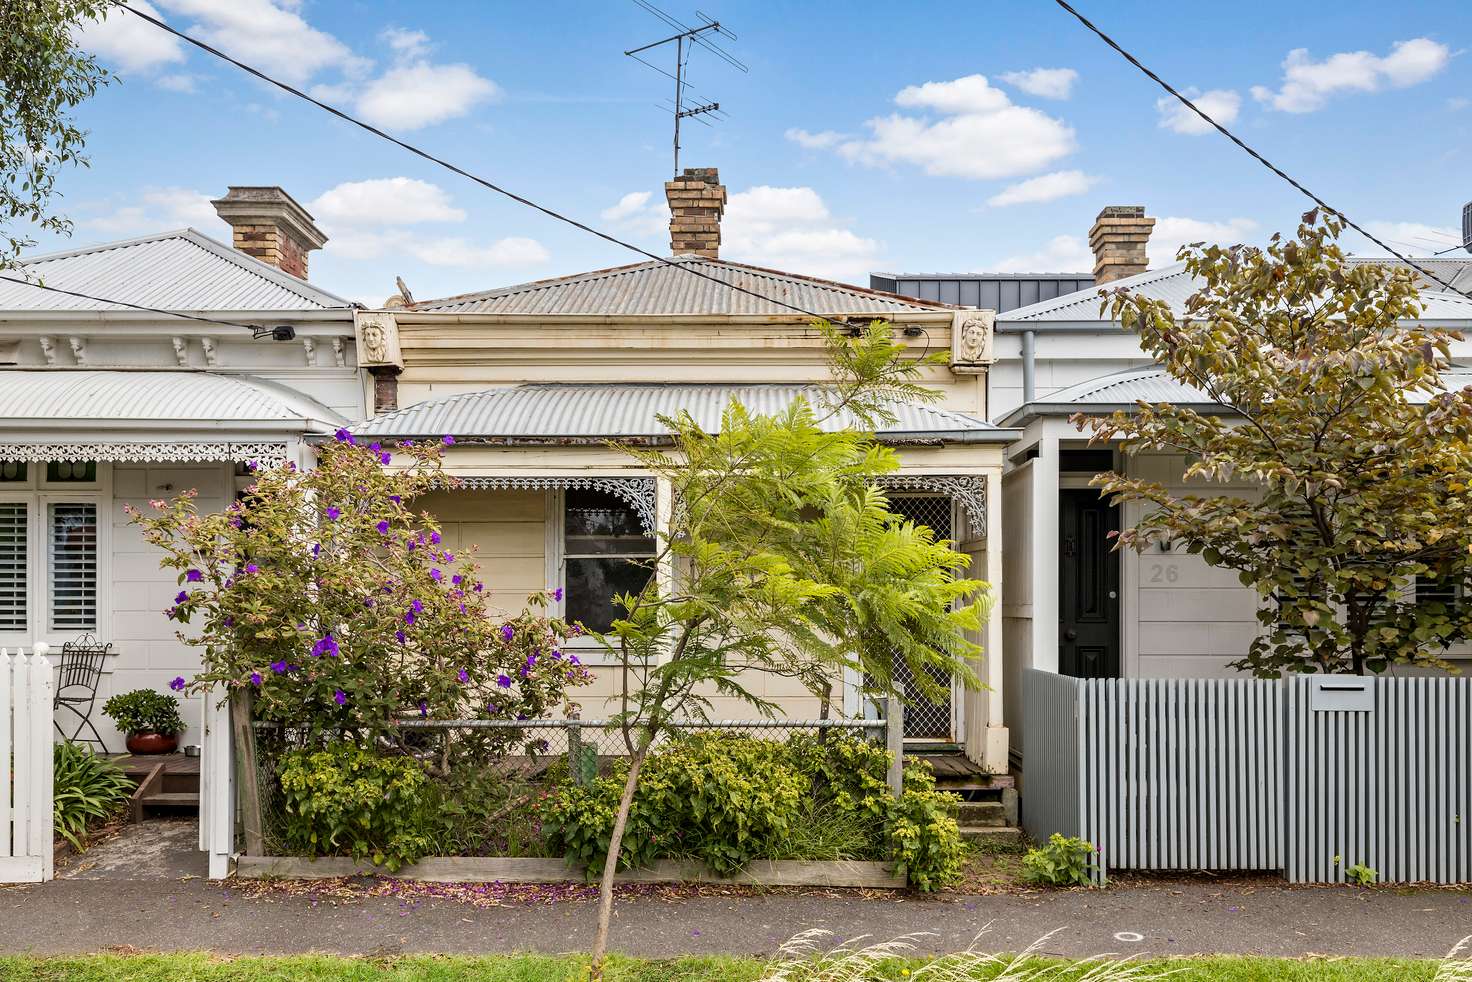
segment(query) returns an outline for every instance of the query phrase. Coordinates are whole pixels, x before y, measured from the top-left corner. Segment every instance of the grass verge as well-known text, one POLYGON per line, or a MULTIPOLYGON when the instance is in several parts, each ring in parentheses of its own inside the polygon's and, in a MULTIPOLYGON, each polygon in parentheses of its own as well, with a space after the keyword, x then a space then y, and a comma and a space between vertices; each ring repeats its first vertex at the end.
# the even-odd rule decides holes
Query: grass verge
MULTIPOLYGON (((312 956, 226 958, 188 953, 161 955, 95 955, 57 958, 0 957, 0 978, 8 982, 304 982, 572 982, 584 976, 584 960, 575 956, 489 956, 483 957, 407 956, 387 958, 355 958, 312 956)), ((1436 973, 1436 961, 1343 958, 1300 960, 1247 957, 1180 958, 1145 964, 1174 971, 1171 982, 1431 982, 1436 973)), ((667 961, 615 958, 609 972, 610 982, 754 982, 761 977, 763 963, 752 958, 688 957, 667 961)), ((896 962, 884 979, 906 979, 905 964, 896 962)), ((1064 971, 1055 977, 1060 982, 1076 977, 1064 971)), ((911 974, 919 963, 907 963, 911 974)))

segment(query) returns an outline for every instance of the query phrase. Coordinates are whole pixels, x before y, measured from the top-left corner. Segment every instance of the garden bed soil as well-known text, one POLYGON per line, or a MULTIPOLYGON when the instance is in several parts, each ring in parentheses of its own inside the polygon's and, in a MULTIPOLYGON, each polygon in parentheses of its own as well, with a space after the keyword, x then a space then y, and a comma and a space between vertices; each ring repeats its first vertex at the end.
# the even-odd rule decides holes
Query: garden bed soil
MULTIPOLYGON (((392 874, 368 862, 339 856, 323 858, 240 856, 236 865, 236 876, 244 878, 322 879, 361 875, 384 876, 430 882, 562 883, 587 881, 582 869, 555 858, 469 857, 427 857, 392 874)), ((619 883, 693 883, 756 886, 801 886, 904 890, 905 878, 894 873, 889 863, 873 861, 822 861, 772 860, 756 861, 732 876, 722 877, 700 862, 658 860, 649 867, 621 872, 616 878, 619 883)))

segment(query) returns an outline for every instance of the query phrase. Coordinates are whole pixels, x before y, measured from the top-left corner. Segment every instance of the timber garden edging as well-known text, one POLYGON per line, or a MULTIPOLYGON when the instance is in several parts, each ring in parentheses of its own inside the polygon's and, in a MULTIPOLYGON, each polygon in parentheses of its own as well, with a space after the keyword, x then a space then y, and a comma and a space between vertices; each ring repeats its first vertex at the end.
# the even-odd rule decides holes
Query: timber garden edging
MULTIPOLYGON (((281 857, 244 855, 237 858, 235 874, 242 878, 322 879, 366 875, 430 882, 564 883, 587 881, 581 869, 557 858, 470 857, 427 857, 392 874, 374 864, 345 857, 281 857)), ((876 861, 759 860, 730 877, 720 876, 700 862, 661 859, 649 867, 622 871, 615 879, 621 883, 691 883, 757 886, 801 886, 873 889, 905 889, 905 878, 895 873, 889 863, 876 861)))

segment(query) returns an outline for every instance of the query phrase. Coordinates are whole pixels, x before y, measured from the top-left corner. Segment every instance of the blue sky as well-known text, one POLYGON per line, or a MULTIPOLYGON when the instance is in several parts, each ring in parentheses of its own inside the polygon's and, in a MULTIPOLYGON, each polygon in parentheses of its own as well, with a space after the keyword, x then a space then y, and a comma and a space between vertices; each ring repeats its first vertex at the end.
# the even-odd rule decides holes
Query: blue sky
MULTIPOLYGON (((1156 106, 1161 91, 1049 1, 907 3, 700 1, 739 36, 725 45, 751 68, 745 75, 700 49, 690 61, 691 84, 730 113, 716 127, 687 126, 683 165, 718 167, 731 195, 723 257, 865 283, 870 270, 1076 270, 1090 268, 1085 233, 1103 204, 1143 204, 1159 221, 1152 254, 1162 264, 1185 239, 1256 240, 1293 225, 1306 202, 1217 134, 1196 132, 1156 106)), ((665 26, 630 0, 403 2, 396 0, 151 0, 164 20, 517 191, 661 252, 667 247, 661 185, 671 172, 669 118, 658 109, 673 84, 621 53, 662 35, 665 26)), ((530 212, 279 93, 121 13, 82 38, 122 78, 81 109, 93 165, 61 180, 77 245, 187 225, 227 238, 207 202, 231 184, 281 184, 315 214, 332 239, 312 260, 312 280, 359 300, 381 302, 401 274, 419 299, 630 262, 635 256, 530 212)), ((1078 7, 1173 83, 1194 89, 1245 138, 1355 219, 1422 255, 1454 244, 1462 203, 1472 199, 1472 5, 1464 2, 1242 2, 1227 4, 1077 0, 1078 7)), ((692 22, 696 9, 662 0, 670 14, 692 22)))

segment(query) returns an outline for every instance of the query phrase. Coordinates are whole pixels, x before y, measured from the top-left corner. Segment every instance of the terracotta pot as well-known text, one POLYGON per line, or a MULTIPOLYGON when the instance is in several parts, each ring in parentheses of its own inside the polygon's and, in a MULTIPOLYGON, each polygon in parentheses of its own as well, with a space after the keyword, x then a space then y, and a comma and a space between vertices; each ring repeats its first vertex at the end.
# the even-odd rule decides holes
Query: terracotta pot
POLYGON ((126 735, 126 747, 129 752, 136 755, 152 755, 172 753, 177 749, 178 739, 176 735, 166 735, 145 731, 126 735))

